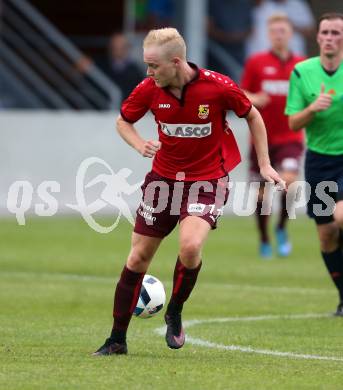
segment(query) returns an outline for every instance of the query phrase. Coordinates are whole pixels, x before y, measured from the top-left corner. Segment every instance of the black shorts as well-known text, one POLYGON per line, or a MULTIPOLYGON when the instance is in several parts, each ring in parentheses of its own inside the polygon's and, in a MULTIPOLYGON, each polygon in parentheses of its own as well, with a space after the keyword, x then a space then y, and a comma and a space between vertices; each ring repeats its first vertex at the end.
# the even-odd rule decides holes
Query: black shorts
POLYGON ((312 190, 309 195, 309 200, 307 204, 307 213, 309 217, 315 219, 317 224, 323 224, 333 222, 333 215, 335 204, 338 200, 343 200, 343 154, 335 156, 329 155, 325 155, 308 150, 306 153, 305 166, 305 180, 311 186, 307 188, 312 190))

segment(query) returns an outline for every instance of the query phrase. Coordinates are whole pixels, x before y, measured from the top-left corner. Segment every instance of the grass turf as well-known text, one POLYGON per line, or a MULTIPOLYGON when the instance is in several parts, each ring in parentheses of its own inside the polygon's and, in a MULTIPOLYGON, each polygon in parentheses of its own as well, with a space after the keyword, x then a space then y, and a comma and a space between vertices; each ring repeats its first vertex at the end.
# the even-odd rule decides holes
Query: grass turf
MULTIPOLYGON (((82 220, 69 218, 34 218, 28 221, 26 226, 17 226, 14 221, 0 220, 1 253, 0 262, 0 389, 19 389, 205 389, 341 389, 343 377, 343 319, 330 317, 293 319, 278 316, 288 314, 331 313, 337 304, 337 294, 330 282, 321 260, 313 224, 304 217, 291 222, 290 231, 294 246, 294 253, 288 259, 259 260, 256 254, 257 245, 254 224, 251 218, 221 218, 219 229, 211 233, 204 252, 204 262, 197 286, 184 310, 184 320, 201 319, 213 319, 210 323, 203 322, 186 330, 189 336, 211 343, 213 348, 188 343, 179 351, 168 350, 162 337, 154 331, 163 325, 163 315, 147 320, 133 319, 128 334, 129 355, 94 358, 89 354, 99 347, 108 335, 112 322, 111 315, 114 283, 120 272, 129 248, 131 227, 122 222, 112 234, 103 235, 93 232, 82 220), (342 362, 299 358, 290 355, 280 356, 224 350, 229 344, 253 349, 342 358, 342 362), (240 317, 265 316, 275 315, 264 319, 240 320, 240 317), (227 318, 238 317, 235 321, 215 322, 216 318, 227 318)), ((177 230, 162 243, 149 272, 164 281, 168 295, 171 288, 171 278, 177 252, 177 230)))

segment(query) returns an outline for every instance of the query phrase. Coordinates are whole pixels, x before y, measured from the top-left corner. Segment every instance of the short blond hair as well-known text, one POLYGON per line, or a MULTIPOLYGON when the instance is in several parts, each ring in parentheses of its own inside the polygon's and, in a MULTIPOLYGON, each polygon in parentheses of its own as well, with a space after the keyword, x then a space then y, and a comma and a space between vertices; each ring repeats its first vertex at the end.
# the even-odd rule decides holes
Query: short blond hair
POLYGON ((150 30, 143 42, 143 47, 144 49, 152 45, 156 45, 162 47, 165 51, 170 57, 176 56, 182 58, 180 59, 186 60, 186 45, 184 40, 178 30, 174 28, 169 27, 165 28, 150 30))
POLYGON ((292 26, 292 24, 287 14, 283 13, 275 13, 268 17, 267 22, 268 26, 269 25, 276 22, 285 22, 292 26))

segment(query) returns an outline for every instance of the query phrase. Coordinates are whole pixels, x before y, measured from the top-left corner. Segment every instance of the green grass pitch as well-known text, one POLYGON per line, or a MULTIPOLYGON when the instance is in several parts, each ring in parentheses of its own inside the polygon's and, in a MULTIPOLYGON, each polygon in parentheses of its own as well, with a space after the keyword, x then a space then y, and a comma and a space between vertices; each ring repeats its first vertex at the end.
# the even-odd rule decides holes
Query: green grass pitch
MULTIPOLYGON (((33 218, 28 220, 26 226, 17 226, 14 220, 0 220, 0 390, 51 389, 208 389, 343 389, 343 319, 330 316, 337 304, 337 294, 326 273, 320 257, 314 224, 305 217, 291 222, 290 231, 294 246, 294 253, 287 259, 275 258, 271 261, 262 261, 256 256, 257 241, 253 218, 222 218, 216 231, 211 233, 204 252, 203 268, 196 287, 184 310, 183 321, 200 320, 185 330, 190 339, 183 349, 176 351, 167 348, 163 337, 155 332, 163 326, 163 314, 147 320, 133 318, 128 335, 129 355, 94 358, 89 355, 101 345, 109 333, 112 322, 111 314, 114 286, 129 250, 131 227, 123 222, 111 234, 101 235, 91 230, 83 220, 70 218, 33 218), (319 316, 305 318, 307 314, 319 316)), ((162 243, 149 272, 162 280, 169 296, 173 269, 178 247, 176 231, 162 243)))

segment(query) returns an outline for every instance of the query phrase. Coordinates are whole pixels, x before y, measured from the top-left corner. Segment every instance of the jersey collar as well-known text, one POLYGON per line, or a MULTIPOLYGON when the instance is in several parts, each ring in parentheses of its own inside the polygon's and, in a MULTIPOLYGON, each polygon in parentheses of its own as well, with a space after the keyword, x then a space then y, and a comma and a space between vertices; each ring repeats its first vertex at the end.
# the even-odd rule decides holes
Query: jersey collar
POLYGON ((200 75, 200 71, 198 66, 195 64, 191 62, 188 62, 188 64, 194 71, 195 69, 195 74, 194 76, 186 85, 192 82, 197 80, 198 79, 200 75))
POLYGON ((275 58, 279 61, 283 63, 287 63, 289 61, 293 59, 294 55, 291 51, 289 51, 289 55, 288 56, 285 60, 280 58, 273 50, 270 50, 269 53, 275 58))
POLYGON ((178 98, 173 94, 169 91, 168 87, 164 87, 163 90, 168 94, 177 100, 180 104, 182 107, 184 104, 184 100, 186 91, 189 85, 199 79, 200 73, 200 71, 197 65, 191 62, 188 62, 188 64, 191 68, 195 70, 195 74, 193 78, 183 86, 180 99, 178 98))

